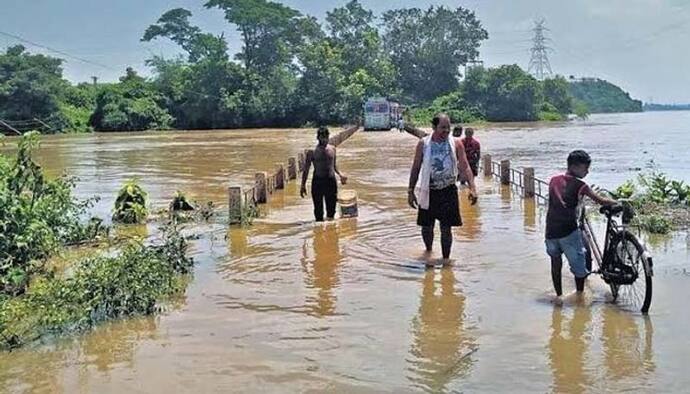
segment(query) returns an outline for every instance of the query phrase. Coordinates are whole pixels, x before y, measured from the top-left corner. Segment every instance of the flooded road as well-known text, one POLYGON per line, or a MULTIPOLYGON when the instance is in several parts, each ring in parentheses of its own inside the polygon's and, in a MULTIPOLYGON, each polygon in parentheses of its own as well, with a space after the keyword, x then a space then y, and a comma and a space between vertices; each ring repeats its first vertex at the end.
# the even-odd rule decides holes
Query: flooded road
MULTIPOLYGON (((656 262, 654 297, 650 316, 645 318, 607 303, 608 290, 599 278, 589 279, 585 300, 555 307, 548 301, 552 290, 543 243, 544 210, 489 179, 479 178, 480 203, 472 208, 464 196, 460 199, 465 226, 454 230, 453 266, 426 271, 421 265, 422 244, 413 211, 406 206, 406 190, 415 139, 407 134, 358 132, 338 149, 338 165, 351 178, 348 187, 358 191, 360 218, 313 225, 310 199, 300 199, 295 181, 272 198, 263 217, 248 229, 228 229, 221 221, 194 229, 204 235, 190 247, 197 262, 194 279, 177 307, 159 316, 111 322, 86 333, 0 355, 0 385, 6 392, 191 392, 569 392, 684 392, 690 384, 685 363, 690 356, 689 317, 685 303, 690 295, 690 238, 685 232, 649 240, 656 262)), ((269 170, 313 142, 313 131, 252 130, 50 137, 44 140, 39 161, 54 174, 66 171, 81 178, 77 191, 81 197, 97 195, 102 198, 94 210, 98 216, 109 217, 116 190, 123 180, 136 175, 150 193, 153 208, 164 207, 178 188, 194 199, 224 204, 229 184, 252 184, 254 171, 269 170)), ((582 147, 594 156, 590 183, 612 188, 652 161, 675 177, 690 181, 690 112, 595 116, 588 124, 487 126, 476 133, 486 151, 498 159, 510 158, 517 166, 532 165, 543 179, 562 169, 568 150, 582 147)), ((567 292, 574 290, 568 273, 564 282, 567 292)))

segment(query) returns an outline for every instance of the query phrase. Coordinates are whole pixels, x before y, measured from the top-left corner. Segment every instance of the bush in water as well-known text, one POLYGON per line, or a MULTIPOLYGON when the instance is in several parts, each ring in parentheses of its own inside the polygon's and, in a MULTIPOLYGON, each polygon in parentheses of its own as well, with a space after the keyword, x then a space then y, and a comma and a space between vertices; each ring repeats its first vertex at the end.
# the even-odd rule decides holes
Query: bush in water
POLYGON ((103 320, 132 315, 150 314, 156 311, 157 307, 162 300, 183 290, 186 282, 183 276, 191 272, 193 261, 186 257, 187 243, 175 227, 171 225, 164 229, 165 241, 162 245, 145 246, 140 243, 133 243, 125 247, 117 256, 89 258, 78 263, 72 276, 65 278, 40 277, 36 279, 23 295, 0 302, 0 348, 11 349, 35 340, 46 334, 85 329, 103 320))
POLYGON ((129 224, 136 224, 143 223, 146 219, 148 215, 148 211, 146 207, 147 193, 141 187, 136 179, 131 179, 125 183, 118 193, 114 208, 113 221, 129 224))
POLYGON ((42 260, 52 255, 59 246, 94 238, 108 231, 97 218, 84 223, 81 219, 94 200, 78 201, 72 195, 74 179, 63 177, 52 180, 46 178, 41 167, 33 161, 32 154, 39 144, 38 133, 28 133, 19 140, 16 157, 12 160, 0 154, 0 225, 0 294, 18 294, 22 292, 32 274, 43 270, 42 260))

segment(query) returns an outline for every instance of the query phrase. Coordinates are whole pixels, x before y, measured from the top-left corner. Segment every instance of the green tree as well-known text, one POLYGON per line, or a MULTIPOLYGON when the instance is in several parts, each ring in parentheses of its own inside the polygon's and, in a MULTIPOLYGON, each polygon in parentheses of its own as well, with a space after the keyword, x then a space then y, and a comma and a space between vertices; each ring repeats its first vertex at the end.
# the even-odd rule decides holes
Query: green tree
POLYGON ((0 55, 0 119, 15 121, 23 121, 38 118, 49 120, 60 115, 60 98, 69 84, 62 77, 62 60, 43 55, 27 53, 23 46, 17 45, 7 49, 5 53, 0 55))
POLYGON ((642 105, 641 101, 632 99, 628 93, 624 91, 619 87, 607 81, 593 78, 584 78, 586 79, 577 80, 570 83, 570 92, 574 98, 583 102, 588 106, 589 110, 593 113, 628 112, 642 112, 642 105))
POLYGON ((506 65, 489 69, 487 75, 487 88, 484 100, 484 111, 488 121, 528 121, 537 119, 537 107, 539 96, 539 82, 516 65, 506 65))
POLYGON ((181 48, 187 52, 190 62, 196 62, 204 58, 219 59, 227 59, 227 43, 222 35, 218 37, 207 33, 202 33, 199 28, 190 24, 189 19, 193 13, 183 8, 177 8, 164 13, 155 24, 148 27, 141 40, 147 42, 160 37, 165 37, 178 44, 181 48))
POLYGON ((293 58, 302 42, 305 34, 312 31, 313 18, 303 18, 298 11, 278 3, 265 0, 210 0, 205 4, 205 8, 219 8, 225 12, 225 18, 237 27, 242 37, 243 43, 242 51, 236 56, 238 60, 243 61, 246 69, 261 74, 276 67, 288 64, 293 58))
POLYGON ((330 33, 329 37, 332 43, 347 55, 344 59, 344 73, 349 74, 361 69, 368 69, 375 61, 380 59, 382 52, 382 43, 377 28, 373 25, 374 16, 372 11, 364 9, 357 0, 352 0, 343 7, 333 9, 327 13, 326 19, 330 33))
POLYGON ((557 112, 563 115, 567 115, 571 113, 573 109, 573 105, 572 98, 569 91, 569 83, 561 76, 554 77, 556 78, 547 79, 542 82, 543 101, 549 104, 556 108, 557 112))
POLYGON ((296 113, 300 115, 300 123, 311 121, 319 123, 339 122, 343 121, 344 115, 342 88, 345 82, 345 77, 342 71, 343 67, 342 51, 328 40, 322 40, 305 48, 300 55, 300 62, 303 68, 301 77, 298 83, 296 96, 297 102, 297 108, 296 113))
POLYGON ((459 7, 454 10, 443 7, 431 7, 425 11, 417 8, 392 10, 385 13, 383 19, 385 28, 384 41, 386 48, 399 72, 402 89, 406 96, 414 100, 427 101, 456 90, 459 85, 459 67, 478 57, 478 49, 482 41, 488 38, 488 34, 472 11, 459 7))
POLYGON ((98 95, 96 99, 96 108, 91 117, 90 122, 94 129, 100 131, 129 131, 170 128, 173 119, 166 110, 158 104, 162 99, 153 87, 153 85, 140 76, 132 69, 128 68, 125 76, 120 79, 120 84, 114 84, 104 88, 98 95))
POLYGON ((540 100, 540 87, 539 82, 516 65, 505 65, 495 68, 473 67, 469 69, 467 75, 460 88, 463 98, 468 106, 472 107, 475 114, 483 114, 490 121, 528 121, 537 119, 540 100))

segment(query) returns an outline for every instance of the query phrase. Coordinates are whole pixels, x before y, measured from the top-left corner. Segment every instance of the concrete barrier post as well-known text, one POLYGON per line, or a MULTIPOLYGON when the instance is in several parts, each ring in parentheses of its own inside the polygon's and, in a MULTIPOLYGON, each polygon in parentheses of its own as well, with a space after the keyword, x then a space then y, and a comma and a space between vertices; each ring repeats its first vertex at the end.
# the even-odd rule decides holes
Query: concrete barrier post
POLYGON ((296 160, 294 157, 290 157, 289 159, 288 157, 288 180, 295 180, 297 177, 296 160))
POLYGON ((259 172, 255 174, 255 180, 256 202, 262 204, 267 203, 267 176, 266 172, 259 172))
POLYGON ((492 156, 490 155, 484 155, 483 158, 483 168, 484 176, 487 177, 491 177, 493 174, 492 156))
POLYGON ((285 185, 285 174, 284 165, 281 163, 276 163, 275 168, 276 168, 276 172, 275 179, 276 179, 275 188, 276 190, 280 190, 284 189, 285 185))
POLYGON ((510 175, 511 175, 510 168, 510 161, 508 160, 502 160, 500 164, 500 177, 501 183, 505 185, 509 185, 511 180, 510 175))
POLYGON ((298 167, 298 170, 300 174, 304 172, 305 158, 305 153, 303 152, 299 152, 298 155, 297 163, 298 167))
POLYGON ((535 172, 534 168, 529 167, 524 169, 524 189, 525 197, 529 198, 533 198, 535 195, 536 185, 535 176, 535 172))
POLYGON ((242 216, 243 212, 242 205, 242 188, 239 186, 232 186, 228 188, 229 198, 228 196, 229 208, 229 224, 238 224, 242 222, 242 216))

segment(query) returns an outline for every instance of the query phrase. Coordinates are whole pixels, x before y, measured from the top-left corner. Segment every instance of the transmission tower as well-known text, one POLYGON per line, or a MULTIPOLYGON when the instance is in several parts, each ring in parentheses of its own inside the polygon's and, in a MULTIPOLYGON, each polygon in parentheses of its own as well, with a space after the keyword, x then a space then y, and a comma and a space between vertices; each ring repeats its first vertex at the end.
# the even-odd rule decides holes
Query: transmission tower
POLYGON ((547 44, 548 39, 545 34, 548 30, 545 25, 546 23, 544 19, 536 20, 533 30, 534 36, 532 40, 531 56, 529 64, 528 70, 533 76, 539 80, 543 80, 552 75, 551 67, 548 58, 548 52, 552 50, 547 44))

